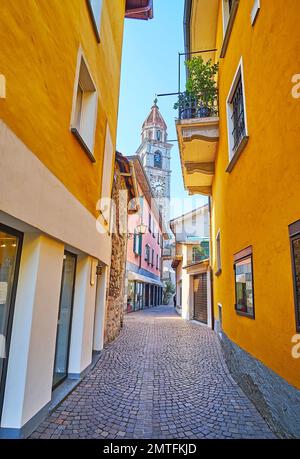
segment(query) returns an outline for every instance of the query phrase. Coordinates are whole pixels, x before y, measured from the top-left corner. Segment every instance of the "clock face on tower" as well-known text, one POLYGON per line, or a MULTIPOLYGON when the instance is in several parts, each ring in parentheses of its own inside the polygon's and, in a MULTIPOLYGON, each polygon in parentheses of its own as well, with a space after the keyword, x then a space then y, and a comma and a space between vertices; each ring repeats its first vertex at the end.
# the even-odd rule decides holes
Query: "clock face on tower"
POLYGON ((153 177, 151 181, 152 188, 155 195, 161 197, 165 195, 165 183, 163 178, 161 177, 153 177))

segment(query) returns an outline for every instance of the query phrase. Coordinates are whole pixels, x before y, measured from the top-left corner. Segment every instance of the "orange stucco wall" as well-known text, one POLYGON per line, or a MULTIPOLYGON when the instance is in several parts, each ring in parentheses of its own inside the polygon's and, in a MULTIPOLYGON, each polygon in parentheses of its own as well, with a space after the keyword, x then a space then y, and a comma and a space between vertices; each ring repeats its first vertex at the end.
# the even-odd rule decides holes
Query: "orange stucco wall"
MULTIPOLYGON (((300 72, 299 36, 300 13, 299 0, 287 0, 283 9, 279 1, 261 0, 261 9, 253 28, 249 17, 254 0, 241 0, 239 5, 225 58, 219 60, 219 86, 220 138, 213 184, 212 205, 213 268, 216 272, 215 247, 214 243, 217 231, 221 230, 222 275, 214 278, 214 308, 218 319, 218 303, 222 304, 223 329, 230 339, 257 358, 293 385, 300 388, 300 359, 293 359, 291 353, 292 346, 291 339, 296 333, 290 248, 288 230, 288 225, 300 219, 300 156, 297 150, 300 137, 300 99, 292 99, 292 76, 300 72), (249 141, 231 173, 225 172, 229 161, 226 106, 227 96, 241 57, 243 56, 245 88, 249 141), (233 255, 249 245, 253 245, 255 320, 237 315, 234 308, 235 299, 233 261, 233 255)), ((220 0, 216 43, 219 53, 223 40, 222 9, 220 0)), ((191 48, 199 50, 199 44, 194 41, 191 48)))
POLYGON ((31 0, 19 0, 15 2, 1 2, 0 53, 0 73, 6 77, 7 97, 0 100, 0 116, 4 121, 26 145, 90 212, 96 215, 96 203, 100 196, 106 123, 108 121, 113 141, 115 145, 118 105, 120 73, 125 5, 125 0, 114 2, 103 0, 103 7, 101 25, 101 44, 97 43, 91 20, 85 0, 53 0, 49 1, 31 0), (78 50, 81 45, 98 91, 98 108, 94 154, 96 162, 92 163, 70 130, 71 111, 78 50))

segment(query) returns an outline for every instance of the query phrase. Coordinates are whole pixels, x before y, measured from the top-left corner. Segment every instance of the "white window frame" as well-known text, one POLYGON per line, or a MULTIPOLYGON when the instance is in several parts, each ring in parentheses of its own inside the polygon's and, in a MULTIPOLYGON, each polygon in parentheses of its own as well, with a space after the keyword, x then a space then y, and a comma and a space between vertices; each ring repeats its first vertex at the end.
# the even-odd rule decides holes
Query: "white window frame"
POLYGON ((232 10, 229 13, 229 0, 222 0, 222 14, 223 36, 223 42, 220 54, 220 57, 223 58, 225 57, 229 41, 239 4, 239 0, 233 0, 232 10))
MULTIPOLYGON (((233 159, 237 160, 239 155, 243 149, 247 142, 249 137, 248 133, 247 110, 247 106, 245 86, 244 73, 243 57, 241 57, 230 88, 226 101, 227 121, 228 144, 229 162, 232 163, 233 159), (241 77, 243 92, 244 115, 245 127, 245 135, 240 144, 234 151, 233 149, 234 145, 234 141, 232 133, 234 127, 232 119, 232 115, 233 111, 232 102, 238 82, 241 77)), ((230 173, 231 169, 229 166, 226 170, 230 173)))
POLYGON ((220 229, 219 229, 216 236, 216 266, 217 268, 216 275, 220 275, 222 271, 222 267, 221 248, 221 234, 220 229))
POLYGON ((135 229, 133 244, 133 251, 136 256, 141 256, 142 249, 141 244, 141 236, 140 234, 136 232, 136 230, 135 229))
POLYGON ((253 9, 252 7, 250 18, 251 16, 251 25, 254 26, 258 15, 260 11, 261 6, 260 4, 260 0, 254 0, 253 9))
POLYGON ((151 249, 149 244, 146 244, 145 247, 145 256, 144 258, 148 265, 149 265, 151 261, 150 258, 151 258, 150 255, 150 249, 151 249))
POLYGON ((226 33, 229 20, 230 16, 229 7, 229 1, 227 0, 222 0, 222 14, 223 32, 223 39, 226 33))
POLYGON ((97 119, 98 99, 98 92, 85 57, 81 48, 79 48, 77 62, 73 95, 71 118, 71 124, 70 129, 79 142, 86 153, 92 162, 95 162, 94 152, 95 135, 97 119), (80 113, 80 121, 78 125, 77 121, 77 109, 78 87, 80 86, 83 92, 80 113))
POLYGON ((103 4, 103 0, 86 0, 89 12, 92 22, 93 27, 96 37, 98 43, 100 43, 100 37, 101 21, 103 4), (98 7, 96 12, 95 3, 97 3, 98 7))

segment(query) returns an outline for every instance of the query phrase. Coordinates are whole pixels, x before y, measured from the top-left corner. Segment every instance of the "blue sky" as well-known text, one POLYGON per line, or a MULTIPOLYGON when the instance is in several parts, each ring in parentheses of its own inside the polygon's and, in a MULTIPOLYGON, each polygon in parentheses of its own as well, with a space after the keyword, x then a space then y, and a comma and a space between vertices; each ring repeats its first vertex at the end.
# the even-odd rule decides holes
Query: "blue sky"
MULTIPOLYGON (((154 0, 154 19, 147 22, 127 19, 125 23, 122 68, 117 147, 118 151, 126 155, 134 154, 140 144, 141 127, 151 108, 156 94, 174 92, 178 91, 178 52, 184 52, 183 31, 183 18, 184 0, 154 0)), ((177 143, 173 144, 171 164, 172 173, 171 186, 171 198, 182 199, 189 199, 190 210, 206 202, 206 198, 197 196, 188 198, 188 193, 184 190, 177 143)), ((175 119, 176 112, 173 108, 175 97, 159 97, 158 104, 161 112, 168 126, 168 133, 169 139, 176 139, 175 119)), ((175 213, 172 217, 177 216, 186 211, 183 207, 177 206, 175 213)), ((185 70, 182 66, 182 76, 185 70)))

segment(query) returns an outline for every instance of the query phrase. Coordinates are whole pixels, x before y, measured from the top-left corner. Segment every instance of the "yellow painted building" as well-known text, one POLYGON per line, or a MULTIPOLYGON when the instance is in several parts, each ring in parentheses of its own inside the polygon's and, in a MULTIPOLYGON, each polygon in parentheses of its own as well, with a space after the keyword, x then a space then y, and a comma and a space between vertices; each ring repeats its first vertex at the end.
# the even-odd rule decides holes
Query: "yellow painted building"
POLYGON ((101 199, 110 198, 114 169, 124 18, 151 19, 153 14, 151 0, 19 0, 1 2, 0 55, 0 324, 0 437, 23 437, 28 435, 46 414, 59 385, 82 377, 91 364, 93 355, 103 347, 106 283, 111 257, 111 235, 107 232, 110 216, 109 207, 101 199))
POLYGON ((300 436, 300 357, 297 346, 300 328, 299 262, 300 206, 300 157, 297 151, 300 135, 300 96, 299 92, 300 68, 299 1, 287 0, 283 6, 276 0, 185 0, 185 35, 186 53, 194 52, 219 64, 217 83, 219 94, 218 102, 219 112, 203 118, 199 116, 181 116, 176 123, 185 188, 192 194, 200 193, 210 196, 212 219, 212 256, 215 329, 222 333, 222 341, 226 357, 233 374, 275 429, 282 435, 300 436))

